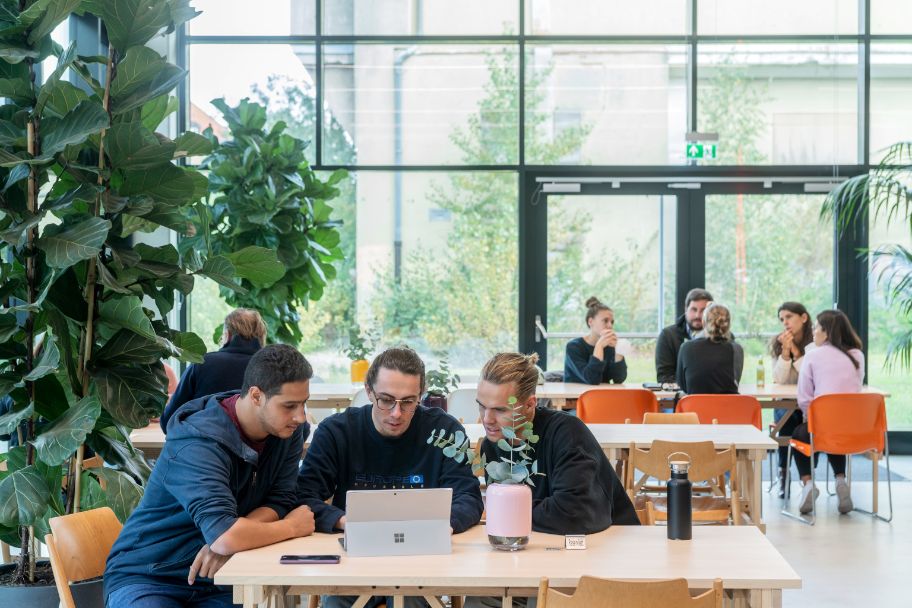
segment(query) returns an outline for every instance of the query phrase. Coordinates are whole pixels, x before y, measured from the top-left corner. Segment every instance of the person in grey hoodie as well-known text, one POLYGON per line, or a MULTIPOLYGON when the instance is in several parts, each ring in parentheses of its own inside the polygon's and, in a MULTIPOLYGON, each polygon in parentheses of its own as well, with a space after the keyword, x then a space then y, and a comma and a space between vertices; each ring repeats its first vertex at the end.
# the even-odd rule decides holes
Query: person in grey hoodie
POLYGON ((212 577, 231 554, 311 534, 316 524, 308 506, 298 506, 296 485, 298 465, 309 429, 305 416, 312 368, 303 356, 289 345, 270 345, 257 352, 247 365, 241 390, 215 394, 188 401, 177 410, 168 423, 167 440, 148 483, 143 498, 125 524, 108 557, 104 578, 107 608, 192 606, 205 608, 233 605, 231 589, 213 585, 212 577))

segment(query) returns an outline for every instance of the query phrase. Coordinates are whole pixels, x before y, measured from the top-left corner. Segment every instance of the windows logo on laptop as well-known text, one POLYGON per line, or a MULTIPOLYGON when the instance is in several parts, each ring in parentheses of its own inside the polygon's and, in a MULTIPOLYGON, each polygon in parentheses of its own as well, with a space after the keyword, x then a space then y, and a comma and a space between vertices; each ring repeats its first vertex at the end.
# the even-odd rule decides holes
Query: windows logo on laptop
POLYGON ((452 488, 425 489, 372 490, 366 491, 349 490, 346 495, 345 551, 352 557, 407 555, 424 555, 447 554, 451 552, 450 514, 452 497, 452 488))

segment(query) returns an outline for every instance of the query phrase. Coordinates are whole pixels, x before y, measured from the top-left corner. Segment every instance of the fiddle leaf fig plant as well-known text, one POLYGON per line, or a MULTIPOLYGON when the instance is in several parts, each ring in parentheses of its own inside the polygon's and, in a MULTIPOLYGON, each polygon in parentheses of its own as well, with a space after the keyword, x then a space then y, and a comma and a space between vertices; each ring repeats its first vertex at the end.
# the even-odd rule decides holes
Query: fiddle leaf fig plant
POLYGON ((254 308, 262 314, 269 329, 269 340, 298 344, 302 338, 298 308, 321 298, 328 283, 336 277, 336 266, 343 256, 340 244, 339 220, 335 219, 329 201, 339 195, 338 185, 348 174, 340 169, 323 181, 308 164, 304 153, 307 143, 286 133, 286 123, 279 121, 267 129, 267 112, 264 106, 245 99, 233 108, 220 98, 211 103, 221 111, 233 139, 221 142, 208 129, 206 134, 214 148, 201 166, 209 171, 209 202, 199 208, 198 239, 186 241, 185 247, 207 245, 214 254, 228 259, 240 281, 238 289, 231 280, 219 280, 221 296, 232 306, 254 308))
POLYGON ((206 348, 196 335, 171 329, 166 320, 178 293, 190 294, 197 274, 232 280, 236 262, 218 256, 181 254, 171 243, 143 244, 144 234, 164 228, 185 232, 194 203, 207 194, 207 179, 196 170, 176 165, 177 158, 208 152, 208 140, 187 133, 174 140, 154 130, 176 106, 169 94, 186 74, 145 44, 155 37, 172 30, 196 14, 186 0, 43 0, 3 1, 0 22, 0 369, 0 431, 18 446, 0 456, 0 539, 21 549, 13 582, 34 582, 35 539, 47 534, 49 517, 108 504, 124 520, 139 500, 150 469, 129 442, 129 432, 161 414, 166 400, 167 380, 162 360, 170 357, 199 363, 206 348), (50 32, 76 11, 97 16, 109 42, 97 55, 80 56, 75 43, 64 49, 52 41, 50 32), (84 468, 86 446, 103 459, 105 468, 84 468), (57 65, 42 82, 37 65, 48 58, 57 65))
POLYGON ((533 477, 545 474, 538 472, 537 460, 533 459, 535 443, 539 442, 539 436, 534 434, 531 421, 519 413, 516 396, 512 396, 507 400, 512 410, 510 424, 502 427, 504 437, 497 442, 497 446, 507 456, 500 456, 499 460, 489 461, 480 449, 471 447, 470 439, 460 430, 450 433, 443 429, 433 431, 426 443, 442 449, 444 456, 452 458, 458 463, 467 462, 475 475, 485 474, 491 483, 535 485, 533 477))

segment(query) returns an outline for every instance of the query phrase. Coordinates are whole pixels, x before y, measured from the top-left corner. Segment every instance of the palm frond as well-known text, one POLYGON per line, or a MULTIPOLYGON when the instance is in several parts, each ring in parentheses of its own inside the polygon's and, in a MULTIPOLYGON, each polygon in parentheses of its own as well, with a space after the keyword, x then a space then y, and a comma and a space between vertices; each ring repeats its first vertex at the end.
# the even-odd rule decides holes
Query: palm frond
POLYGON ((893 338, 888 346, 884 367, 888 370, 892 370, 898 368, 909 369, 912 362, 912 329, 909 329, 893 338))
POLYGON ((867 174, 856 176, 845 181, 830 192, 821 209, 821 217, 825 219, 835 218, 837 227, 841 233, 868 220, 869 214, 873 214, 875 220, 885 218, 887 225, 898 220, 908 223, 912 217, 912 140, 894 144, 888 148, 882 162, 867 174))
POLYGON ((897 307, 902 315, 912 315, 912 251, 898 244, 882 246, 873 252, 873 268, 877 275, 877 282, 885 291, 888 303, 897 307))

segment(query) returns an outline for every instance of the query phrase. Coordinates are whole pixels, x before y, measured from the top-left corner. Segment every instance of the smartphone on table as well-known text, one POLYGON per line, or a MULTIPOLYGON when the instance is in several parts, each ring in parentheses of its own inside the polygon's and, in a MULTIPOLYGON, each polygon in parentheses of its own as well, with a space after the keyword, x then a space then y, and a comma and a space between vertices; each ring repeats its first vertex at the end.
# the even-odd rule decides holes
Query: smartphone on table
POLYGON ((336 564, 340 563, 340 555, 283 555, 280 559, 280 564, 336 564))

